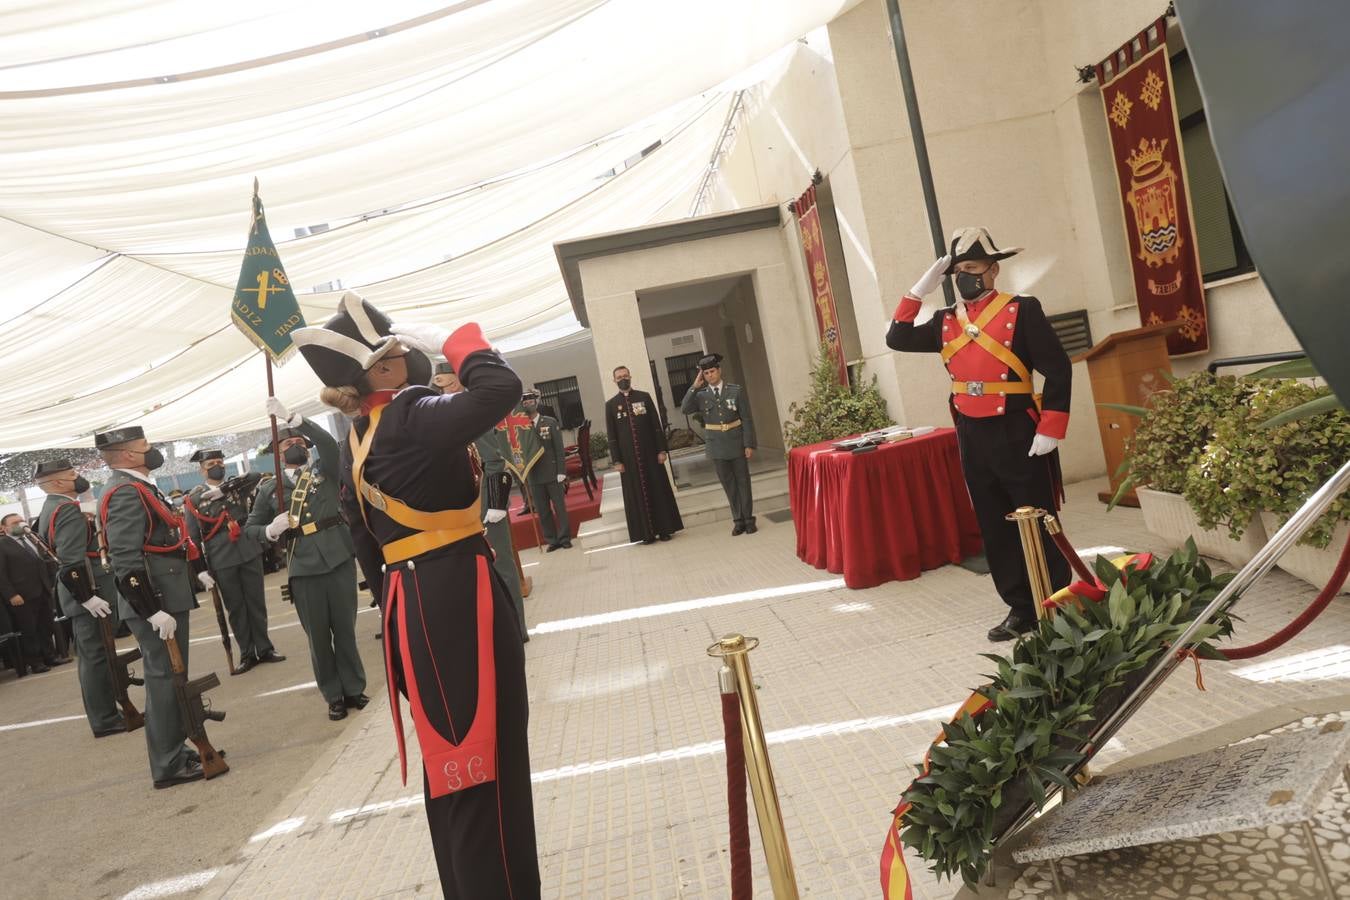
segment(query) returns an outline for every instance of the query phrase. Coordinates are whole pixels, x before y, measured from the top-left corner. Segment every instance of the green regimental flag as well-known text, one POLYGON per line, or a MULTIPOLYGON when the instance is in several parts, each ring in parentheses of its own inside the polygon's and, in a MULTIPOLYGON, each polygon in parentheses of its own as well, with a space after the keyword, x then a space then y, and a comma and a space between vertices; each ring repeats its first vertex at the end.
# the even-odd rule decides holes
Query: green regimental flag
POLYGON ((231 318, 238 328, 255 344, 269 354, 272 361, 278 365, 282 364, 296 351, 290 333, 306 323, 267 228, 264 211, 255 180, 252 223, 231 310, 231 318))

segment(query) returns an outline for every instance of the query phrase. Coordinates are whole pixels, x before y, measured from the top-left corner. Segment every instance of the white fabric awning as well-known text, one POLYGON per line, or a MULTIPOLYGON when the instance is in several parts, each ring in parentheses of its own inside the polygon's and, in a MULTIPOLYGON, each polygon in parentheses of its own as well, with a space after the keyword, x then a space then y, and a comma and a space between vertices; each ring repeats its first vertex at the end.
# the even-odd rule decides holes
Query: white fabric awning
MULTIPOLYGON (((850 0, 698 0, 676 5, 637 0, 518 0, 310 4, 292 0, 247 0, 206 6, 181 0, 84 0, 74 3, 0 6, 0 262, 7 277, 0 314, 0 341, 7 363, 25 374, 23 388, 0 395, 0 449, 89 444, 94 430, 136 422, 157 440, 259 428, 264 390, 261 356, 229 323, 228 310, 247 230, 252 179, 260 178, 271 230, 310 323, 323 322, 343 290, 355 289, 397 318, 480 322, 493 339, 558 332, 557 320, 573 321, 551 248, 560 239, 684 216, 721 133, 732 95, 717 86, 838 14, 850 0)), ((277 394, 294 407, 316 411, 317 382, 299 360, 277 372, 277 394)))

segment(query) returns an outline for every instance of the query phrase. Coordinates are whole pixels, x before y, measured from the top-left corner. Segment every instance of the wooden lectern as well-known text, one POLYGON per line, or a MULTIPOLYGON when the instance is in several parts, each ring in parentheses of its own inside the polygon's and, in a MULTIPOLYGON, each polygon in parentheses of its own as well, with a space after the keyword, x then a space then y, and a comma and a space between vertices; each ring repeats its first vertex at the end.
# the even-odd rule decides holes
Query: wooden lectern
MULTIPOLYGON (((1168 387, 1160 372, 1171 373, 1171 367, 1165 338, 1181 327, 1176 323, 1164 323, 1115 333, 1081 354, 1073 357, 1073 362, 1086 361, 1099 425, 1099 432, 1110 480, 1110 491, 1098 493, 1101 502, 1109 502, 1123 477, 1117 474, 1124 460, 1126 443, 1138 424, 1137 418, 1125 412, 1101 406, 1102 402, 1144 406, 1152 392, 1168 387)), ((1138 507, 1138 499, 1132 489, 1120 501, 1122 505, 1138 507)))

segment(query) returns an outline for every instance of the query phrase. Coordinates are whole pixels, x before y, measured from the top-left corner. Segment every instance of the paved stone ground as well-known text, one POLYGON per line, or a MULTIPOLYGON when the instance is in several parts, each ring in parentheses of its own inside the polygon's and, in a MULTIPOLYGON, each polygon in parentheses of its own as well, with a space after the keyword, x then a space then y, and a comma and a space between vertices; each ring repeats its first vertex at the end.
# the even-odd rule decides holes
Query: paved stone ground
MULTIPOLYGON (((536 586, 526 612, 535 636, 527 648, 536 811, 545 897, 726 897, 728 891, 724 762, 715 664, 704 648, 729 630, 756 636, 763 643, 751 656, 801 892, 812 897, 877 897, 878 855, 891 808, 941 721, 981 680, 986 630, 1004 613, 988 578, 949 566, 912 581, 857 591, 795 559, 793 525, 760 518, 761 533, 732 540, 724 523, 691 529, 667 544, 556 552, 529 568, 536 586)), ((440 894, 418 790, 400 784, 386 699, 380 698, 298 784, 200 894, 205 897, 420 897, 440 894)), ((1206 664, 1207 693, 1198 693, 1190 677, 1177 677, 1162 688, 1099 757, 1100 765, 1204 735, 1267 709, 1295 710, 1276 725, 1300 719, 1300 710, 1337 704, 1350 693, 1350 601, 1342 597, 1313 628, 1270 657, 1283 663, 1206 664)), ((1099 483, 1071 485, 1064 527, 1081 550, 1102 545, 1158 550, 1136 510, 1105 511, 1095 498, 1099 483)), ((1312 587, 1276 571, 1243 601, 1241 640, 1256 639, 1284 624, 1314 596, 1312 587)), ((936 883, 911 854, 917 898, 951 897, 958 886, 936 883)), ((755 837, 756 894, 769 897, 767 877, 755 837)), ((138 896, 168 896, 178 887, 147 885, 138 896)))

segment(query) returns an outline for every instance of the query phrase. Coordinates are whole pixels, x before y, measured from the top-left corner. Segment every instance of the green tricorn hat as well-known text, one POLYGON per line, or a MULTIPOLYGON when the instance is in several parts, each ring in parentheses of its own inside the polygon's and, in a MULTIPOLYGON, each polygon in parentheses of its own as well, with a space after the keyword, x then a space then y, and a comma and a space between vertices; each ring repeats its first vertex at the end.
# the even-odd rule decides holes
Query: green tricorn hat
POLYGON ((223 460, 224 456, 223 451, 216 449, 199 449, 193 453, 189 460, 192 462, 204 462, 215 459, 223 460))
POLYGON ((139 426, 128 426, 121 428, 113 429, 94 434, 95 447, 100 450, 109 447, 145 438, 143 428, 139 426))
POLYGON ((69 460, 64 458, 39 463, 36 465, 33 478, 38 479, 54 474, 73 469, 73 467, 69 460))

